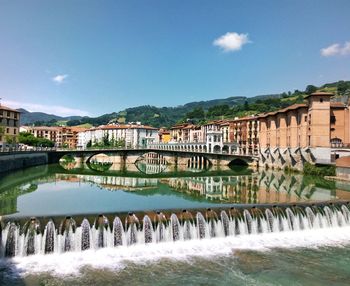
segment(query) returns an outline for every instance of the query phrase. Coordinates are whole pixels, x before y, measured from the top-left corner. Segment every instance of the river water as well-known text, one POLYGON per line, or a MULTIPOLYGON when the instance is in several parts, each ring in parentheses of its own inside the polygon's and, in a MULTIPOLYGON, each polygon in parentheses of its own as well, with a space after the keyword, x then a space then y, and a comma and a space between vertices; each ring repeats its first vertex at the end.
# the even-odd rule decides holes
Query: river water
MULTIPOLYGON (((104 248, 94 248, 83 251, 56 252, 52 254, 18 255, 12 258, 0 258, 0 285, 209 285, 348 285, 350 276, 350 226, 344 217, 342 223, 324 224, 323 227, 285 227, 284 231, 272 232, 267 231, 235 234, 231 231, 229 236, 219 235, 220 227, 214 236, 208 234, 202 239, 194 235, 192 239, 166 240, 156 243, 138 243, 126 246, 113 247, 107 243, 104 248)), ((195 172, 163 172, 159 174, 146 174, 134 170, 119 172, 112 170, 99 171, 87 168, 71 169, 57 165, 36 167, 5 175, 0 178, 0 213, 6 221, 24 220, 32 216, 40 217, 90 215, 105 214, 159 210, 170 213, 187 209, 203 209, 202 214, 209 207, 219 210, 237 206, 249 209, 254 205, 349 200, 349 185, 341 185, 318 178, 280 172, 262 171, 258 172, 242 168, 232 170, 195 172)), ((144 235, 140 229, 139 237, 144 235)), ((209 221, 205 228, 210 228, 209 221)))

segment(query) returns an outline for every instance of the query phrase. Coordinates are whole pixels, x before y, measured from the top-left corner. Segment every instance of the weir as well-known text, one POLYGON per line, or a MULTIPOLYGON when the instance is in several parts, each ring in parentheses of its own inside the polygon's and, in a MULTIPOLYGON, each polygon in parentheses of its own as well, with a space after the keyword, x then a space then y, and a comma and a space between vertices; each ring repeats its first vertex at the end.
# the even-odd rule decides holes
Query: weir
POLYGON ((350 202, 330 202, 317 204, 260 206, 222 209, 191 210, 138 213, 130 213, 117 216, 99 214, 93 219, 89 217, 68 217, 51 219, 45 218, 33 218, 17 220, 13 219, 0 222, 0 257, 26 256, 40 254, 60 253, 108 247, 131 247, 131 245, 181 241, 199 239, 214 239, 220 237, 227 237, 234 239, 238 236, 297 231, 325 228, 338 228, 350 226, 350 202))

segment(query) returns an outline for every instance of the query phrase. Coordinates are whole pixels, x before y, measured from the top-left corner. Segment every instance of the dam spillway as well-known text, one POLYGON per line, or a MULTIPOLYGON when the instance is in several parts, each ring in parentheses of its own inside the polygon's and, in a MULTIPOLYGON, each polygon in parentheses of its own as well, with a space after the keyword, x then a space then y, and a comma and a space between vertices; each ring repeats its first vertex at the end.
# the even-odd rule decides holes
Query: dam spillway
POLYGON ((1 222, 0 257, 16 257, 29 256, 37 254, 46 254, 84 251, 90 249, 129 247, 136 245, 143 245, 194 240, 206 240, 226 237, 233 240, 237 237, 269 233, 292 232, 319 229, 332 229, 350 226, 350 214, 349 203, 338 203, 280 206, 240 208, 195 210, 197 211, 186 210, 170 212, 155 212, 142 215, 132 213, 122 216, 108 217, 101 214, 92 219, 83 218, 78 225, 76 218, 68 216, 61 219, 58 223, 51 219, 47 220, 31 217, 22 224, 14 221, 1 222))

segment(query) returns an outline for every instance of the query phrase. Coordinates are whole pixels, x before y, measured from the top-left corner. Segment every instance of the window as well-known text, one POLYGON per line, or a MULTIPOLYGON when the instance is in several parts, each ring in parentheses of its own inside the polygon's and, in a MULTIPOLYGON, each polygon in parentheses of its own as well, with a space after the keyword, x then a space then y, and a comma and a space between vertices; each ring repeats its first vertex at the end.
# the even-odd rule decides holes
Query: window
POLYGON ((323 103, 323 98, 320 98, 319 102, 320 100, 320 103, 323 103))
POLYGON ((307 115, 305 115, 304 120, 306 123, 307 121, 307 115))
POLYGON ((15 130, 14 128, 14 134, 18 133, 17 132, 16 128, 15 130))
POLYGON ((333 124, 337 123, 336 122, 336 117, 333 115, 331 115, 330 119, 330 123, 333 124))

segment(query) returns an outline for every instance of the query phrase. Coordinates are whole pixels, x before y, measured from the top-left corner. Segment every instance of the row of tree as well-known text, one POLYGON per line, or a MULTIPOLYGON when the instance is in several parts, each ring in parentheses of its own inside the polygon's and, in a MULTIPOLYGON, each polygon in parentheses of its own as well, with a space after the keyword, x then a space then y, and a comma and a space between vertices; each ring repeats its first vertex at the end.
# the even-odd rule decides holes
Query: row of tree
POLYGON ((55 143, 52 141, 48 139, 44 138, 38 138, 36 137, 32 134, 28 132, 20 132, 19 136, 18 137, 18 142, 29 146, 42 147, 54 147, 55 143))
POLYGON ((101 141, 94 141, 94 143, 91 139, 87 144, 87 148, 95 147, 102 148, 108 148, 112 147, 119 148, 123 148, 127 145, 126 144, 124 139, 117 139, 112 136, 112 138, 109 138, 108 132, 102 139, 101 141))

